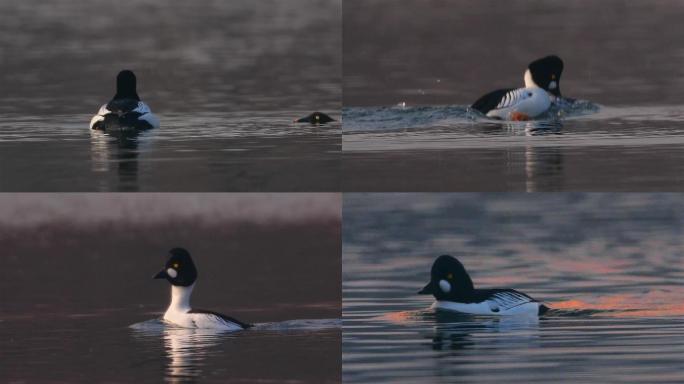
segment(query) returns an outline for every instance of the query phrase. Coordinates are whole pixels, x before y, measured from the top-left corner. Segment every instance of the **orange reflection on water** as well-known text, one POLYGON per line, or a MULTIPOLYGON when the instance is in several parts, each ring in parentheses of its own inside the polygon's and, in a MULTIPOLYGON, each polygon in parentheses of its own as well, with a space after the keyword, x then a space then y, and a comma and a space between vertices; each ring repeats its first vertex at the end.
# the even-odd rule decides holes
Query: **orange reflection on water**
POLYGON ((400 324, 415 321, 416 315, 416 311, 400 311, 398 312, 391 312, 375 317, 374 320, 386 321, 400 324))
POLYGON ((587 301, 577 300, 569 300, 558 302, 550 303, 550 306, 555 309, 568 310, 588 310, 611 311, 610 316, 621 317, 650 317, 673 316, 684 316, 684 290, 674 291, 665 291, 659 290, 650 292, 643 294, 622 294, 598 297, 594 300, 587 301))

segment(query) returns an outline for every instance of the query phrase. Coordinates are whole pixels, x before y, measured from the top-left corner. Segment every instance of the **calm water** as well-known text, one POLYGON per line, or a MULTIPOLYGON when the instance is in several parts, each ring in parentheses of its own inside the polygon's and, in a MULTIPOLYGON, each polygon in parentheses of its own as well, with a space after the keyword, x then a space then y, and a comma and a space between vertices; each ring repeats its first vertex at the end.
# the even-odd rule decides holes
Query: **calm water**
POLYGON ((291 124, 292 120, 318 110, 339 118, 341 91, 341 2, 335 0, 253 1, 171 1, 133 0, 112 8, 111 2, 69 0, 52 3, 32 1, 5 1, 0 4, 0 132, 0 190, 23 191, 263 191, 338 191, 339 183, 340 126, 335 124, 319 129, 291 124), (92 115, 114 95, 115 75, 124 67, 133 70, 138 76, 138 93, 161 119, 161 128, 132 141, 118 143, 109 139, 92 138, 87 128, 92 115))
POLYGON ((340 149, 340 123, 317 126, 291 123, 293 118, 305 112, 282 112, 197 113, 192 116, 173 114, 159 116, 163 121, 161 128, 144 132, 135 137, 118 138, 88 129, 88 115, 69 115, 7 118, 0 121, 0 190, 7 191, 196 191, 200 192, 221 191, 334 191, 339 189, 340 149))
POLYGON ((684 199, 677 194, 565 194, 561 195, 481 194, 346 194, 344 200, 343 265, 343 381, 356 383, 399 382, 534 382, 675 383, 684 380, 684 312, 683 299, 684 199), (478 287, 514 287, 550 305, 554 310, 538 320, 448 314, 428 309, 433 299, 415 294, 429 279, 430 265, 439 254, 450 253, 462 261, 478 287))
POLYGON ((94 194, 21 194, 0 196, 0 247, 4 250, 0 272, 0 357, 0 382, 32 383, 55 382, 139 382, 338 383, 340 379, 340 242, 339 197, 323 195, 293 194, 262 195, 258 194, 94 194), (164 264, 169 248, 183 245, 192 253, 199 275, 192 299, 193 307, 214 310, 256 325, 254 329, 236 333, 217 333, 162 326, 158 319, 169 304, 170 284, 151 278, 164 264), (296 213, 305 205, 309 208, 304 215, 296 213), (337 201, 337 210, 328 208, 337 201))
POLYGON ((559 2, 533 1, 459 1, 404 1, 399 7, 394 1, 344 1, 344 87, 343 190, 354 191, 684 191, 681 146, 684 134, 684 51, 677 42, 684 40, 684 30, 673 27, 684 15, 684 4, 671 1, 654 2, 613 0, 601 1, 574 0, 559 2), (523 72, 532 59, 554 53, 566 61, 560 88, 565 96, 587 100, 601 109, 596 114, 567 115, 556 125, 543 130, 534 124, 502 124, 464 118, 465 107, 490 90, 523 85, 523 72))

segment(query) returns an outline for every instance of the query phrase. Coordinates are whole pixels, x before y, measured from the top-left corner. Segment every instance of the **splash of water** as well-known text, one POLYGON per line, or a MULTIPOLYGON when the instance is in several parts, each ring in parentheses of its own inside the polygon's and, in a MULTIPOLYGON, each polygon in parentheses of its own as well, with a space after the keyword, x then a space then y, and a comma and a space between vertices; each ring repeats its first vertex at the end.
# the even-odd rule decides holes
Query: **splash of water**
MULTIPOLYGON (((427 106, 407 106, 404 102, 390 107, 347 107, 343 109, 344 132, 394 131, 425 128, 430 127, 457 127, 470 126, 474 123, 483 124, 511 124, 512 122, 491 119, 465 105, 427 106)), ((549 111, 531 122, 540 124, 534 126, 538 129, 556 127, 564 119, 580 117, 596 113, 602 108, 597 104, 584 100, 574 100, 562 99, 561 101, 553 104, 549 111)))

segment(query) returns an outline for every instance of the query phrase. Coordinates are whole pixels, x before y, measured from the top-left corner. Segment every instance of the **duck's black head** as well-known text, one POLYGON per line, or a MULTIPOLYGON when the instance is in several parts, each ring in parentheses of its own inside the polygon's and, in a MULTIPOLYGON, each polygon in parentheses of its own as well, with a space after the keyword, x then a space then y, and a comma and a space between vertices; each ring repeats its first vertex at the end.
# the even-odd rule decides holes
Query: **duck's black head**
POLYGON ((418 294, 431 294, 438 300, 446 300, 453 299, 464 296, 473 291, 474 287, 472 282, 464 267, 458 260, 451 256, 447 255, 442 255, 436 259, 432 266, 430 281, 418 294))
POLYGON ((117 77, 117 92, 113 99, 130 99, 141 100, 137 94, 136 77, 132 71, 128 70, 122 70, 117 77))
POLYGON ((324 124, 329 122, 336 121, 325 113, 318 112, 314 112, 309 115, 305 117, 295 120, 295 122, 301 123, 305 123, 307 122, 313 124, 324 124))
MULTIPOLYGON (((528 70, 534 83, 539 87, 558 97, 561 97, 560 84, 560 80, 563 69, 563 62, 557 55, 551 55, 536 60, 529 64, 528 70)), ((529 86, 527 77, 526 73, 526 86, 529 86)))
POLYGON ((192 285, 197 280, 197 271, 192 259, 188 251, 182 248, 175 248, 170 250, 170 257, 166 263, 164 268, 154 276, 154 279, 167 279, 173 286, 184 286, 184 287, 192 285))

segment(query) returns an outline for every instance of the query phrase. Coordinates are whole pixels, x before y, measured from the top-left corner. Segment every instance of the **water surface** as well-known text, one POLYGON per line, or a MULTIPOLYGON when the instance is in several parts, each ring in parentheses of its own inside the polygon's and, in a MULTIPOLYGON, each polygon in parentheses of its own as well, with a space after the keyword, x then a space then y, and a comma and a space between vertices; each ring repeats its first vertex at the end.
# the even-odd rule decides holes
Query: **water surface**
POLYGON ((229 113, 161 114, 162 126, 130 137, 116 137, 88 129, 88 115, 58 115, 34 117, 16 116, 0 120, 0 191, 190 191, 201 192, 224 191, 333 191, 339 190, 340 146, 340 124, 336 122, 322 126, 292 123, 293 118, 306 113, 302 111, 288 112, 254 112, 229 113))
POLYGON ((588 102, 579 109, 535 121, 523 122, 502 122, 489 119, 469 110, 467 106, 355 107, 344 109, 343 166, 343 190, 348 191, 655 191, 679 191, 684 189, 683 171, 684 106, 643 107, 638 106, 608 107, 588 102))
POLYGON ((344 199, 343 272, 343 381, 352 383, 405 382, 514 382, 518 383, 579 382, 675 383, 684 380, 684 345, 683 266, 684 199, 675 194, 564 194, 560 195, 492 194, 346 194, 344 199), (436 257, 447 252, 462 261, 477 286, 515 288, 555 308, 542 318, 469 316, 432 311, 432 298, 416 294, 429 279, 430 266, 436 257))

